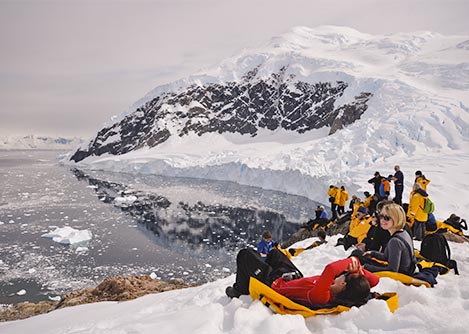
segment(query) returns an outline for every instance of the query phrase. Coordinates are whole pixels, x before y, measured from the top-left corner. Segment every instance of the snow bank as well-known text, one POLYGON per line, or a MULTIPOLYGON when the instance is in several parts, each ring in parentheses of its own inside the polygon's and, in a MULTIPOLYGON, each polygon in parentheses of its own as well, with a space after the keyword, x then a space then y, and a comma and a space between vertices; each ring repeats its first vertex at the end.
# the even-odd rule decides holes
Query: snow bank
MULTIPOLYGON (((391 313, 384 302, 372 300, 362 307, 336 315, 318 316, 306 319, 298 315, 276 315, 258 301, 252 301, 249 296, 231 300, 224 293, 225 287, 234 283, 234 274, 224 279, 197 287, 145 296, 135 300, 124 302, 104 302, 73 307, 58 310, 28 319, 0 324, 0 332, 12 334, 46 333, 50 334, 69 333, 120 334, 140 333, 138 334, 209 333, 257 334, 262 333, 338 333, 396 333, 400 334, 417 333, 467 333, 467 326, 463 320, 469 309, 469 285, 465 284, 466 280, 465 273, 469 272, 468 244, 455 244, 450 242, 453 258, 457 260, 461 274, 457 276, 452 272, 438 278, 438 283, 434 288, 410 287, 389 279, 382 279, 374 290, 379 292, 394 291, 399 295, 399 308, 395 313, 391 313)), ((307 276, 320 273, 326 264, 349 255, 342 247, 333 247, 339 236, 330 237, 328 244, 304 252, 293 259, 295 263, 307 276)), ((314 239, 300 241, 295 246, 305 246, 310 244, 314 239)))

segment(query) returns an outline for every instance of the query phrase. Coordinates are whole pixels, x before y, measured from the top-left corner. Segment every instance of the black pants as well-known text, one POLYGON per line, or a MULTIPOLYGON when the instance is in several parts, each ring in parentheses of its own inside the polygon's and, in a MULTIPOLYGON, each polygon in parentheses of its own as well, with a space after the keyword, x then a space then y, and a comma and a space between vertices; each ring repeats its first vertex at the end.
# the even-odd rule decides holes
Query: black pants
POLYGON ((337 213, 340 215, 344 214, 345 211, 344 208, 345 210, 344 206, 338 206, 337 209, 337 213))
POLYGON ((337 204, 332 203, 331 205, 332 219, 332 220, 336 220, 337 218, 337 204))
POLYGON ((250 277, 254 277, 269 286, 278 278, 283 274, 289 272, 297 272, 298 277, 303 277, 302 273, 296 267, 288 258, 287 256, 280 251, 276 249, 271 250, 268 254, 265 263, 257 251, 253 249, 241 249, 237 256, 237 266, 236 281, 234 285, 235 289, 244 294, 249 294, 249 283, 250 277))
POLYGON ((393 200, 396 203, 400 205, 402 205, 402 201, 403 185, 396 184, 395 187, 395 196, 393 200))

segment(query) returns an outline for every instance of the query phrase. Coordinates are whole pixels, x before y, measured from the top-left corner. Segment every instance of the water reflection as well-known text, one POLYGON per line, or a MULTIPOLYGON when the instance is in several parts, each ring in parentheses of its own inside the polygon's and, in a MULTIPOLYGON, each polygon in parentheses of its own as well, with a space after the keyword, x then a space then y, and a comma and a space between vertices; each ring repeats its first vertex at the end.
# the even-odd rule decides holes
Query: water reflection
POLYGON ((232 251, 256 244, 262 231, 266 229, 270 230, 277 241, 287 240, 298 228, 298 224, 313 216, 317 203, 302 197, 251 187, 242 186, 228 182, 147 176, 85 171, 73 169, 73 173, 79 180, 88 182, 102 202, 111 204, 130 215, 142 226, 151 232, 156 243, 179 252, 187 251, 201 253, 216 249, 232 251), (285 210, 290 216, 286 217, 285 210))

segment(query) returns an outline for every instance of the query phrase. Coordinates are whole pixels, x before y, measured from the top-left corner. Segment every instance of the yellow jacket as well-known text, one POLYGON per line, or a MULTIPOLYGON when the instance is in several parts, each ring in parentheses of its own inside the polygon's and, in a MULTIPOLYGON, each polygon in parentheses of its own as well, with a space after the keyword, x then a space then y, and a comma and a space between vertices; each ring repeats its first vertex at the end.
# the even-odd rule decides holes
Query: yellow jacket
POLYGON ((371 218, 368 214, 361 219, 360 221, 355 215, 352 219, 350 224, 349 235, 357 239, 358 243, 361 243, 366 236, 371 226, 371 218))
POLYGON ((338 188, 334 186, 335 187, 329 188, 329 189, 327 193, 329 197, 333 197, 335 202, 335 200, 337 196, 337 194, 339 190, 339 188, 338 188))
POLYGON ((339 198, 338 205, 341 206, 345 206, 346 204, 347 199, 348 201, 349 195, 348 197, 348 192, 345 190, 340 189, 339 194, 339 198))
POLYGON ((414 219, 420 222, 426 222, 428 219, 428 215, 427 213, 423 211, 423 209, 425 202, 425 198, 429 196, 424 196, 418 191, 413 193, 412 193, 409 204, 408 209, 407 216, 412 222, 413 224, 414 219))
POLYGON ((367 197, 366 197, 363 203, 363 205, 366 209, 367 208, 370 206, 372 197, 371 195, 367 197))
POLYGON ((356 219, 355 217, 359 207, 361 206, 365 206, 362 204, 364 203, 359 200, 357 201, 353 204, 352 218, 353 216, 356 219))

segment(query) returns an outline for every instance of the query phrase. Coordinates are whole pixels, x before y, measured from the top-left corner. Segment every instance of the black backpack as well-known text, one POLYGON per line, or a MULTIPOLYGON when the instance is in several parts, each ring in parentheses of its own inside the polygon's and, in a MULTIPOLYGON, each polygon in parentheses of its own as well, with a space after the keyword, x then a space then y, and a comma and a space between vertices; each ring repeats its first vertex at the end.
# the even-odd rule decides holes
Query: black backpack
POLYGON ((455 274, 459 275, 457 264, 455 260, 451 260, 451 253, 449 245, 446 239, 442 234, 438 233, 434 233, 425 236, 421 243, 420 255, 426 259, 430 261, 437 262, 446 266, 451 269, 454 269, 455 274))

